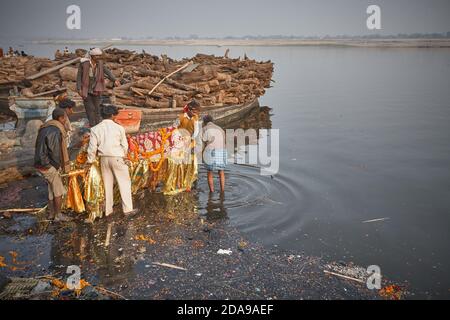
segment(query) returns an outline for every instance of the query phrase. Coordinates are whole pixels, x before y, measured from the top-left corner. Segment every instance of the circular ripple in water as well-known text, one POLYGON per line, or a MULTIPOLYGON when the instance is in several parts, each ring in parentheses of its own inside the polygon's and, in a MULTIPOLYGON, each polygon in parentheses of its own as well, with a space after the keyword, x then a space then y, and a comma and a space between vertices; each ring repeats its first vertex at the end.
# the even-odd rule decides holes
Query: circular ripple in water
POLYGON ((307 191, 288 177, 281 175, 272 176, 261 176, 259 168, 248 166, 230 165, 225 172, 226 179, 225 193, 222 197, 217 190, 219 190, 219 182, 217 173, 214 173, 216 193, 210 194, 208 188, 205 169, 201 166, 197 188, 199 195, 199 212, 208 219, 228 219, 233 226, 247 233, 251 233, 265 242, 273 242, 283 237, 299 230, 303 222, 302 217, 310 204, 310 197, 307 191), (296 205, 292 207, 293 199, 296 205))

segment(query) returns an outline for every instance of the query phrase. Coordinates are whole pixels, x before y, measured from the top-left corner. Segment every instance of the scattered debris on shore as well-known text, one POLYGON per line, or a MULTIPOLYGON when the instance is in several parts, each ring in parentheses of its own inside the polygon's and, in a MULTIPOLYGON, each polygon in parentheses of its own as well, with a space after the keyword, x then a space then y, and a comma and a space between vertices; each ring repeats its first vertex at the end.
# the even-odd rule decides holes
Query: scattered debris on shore
POLYGON ((0 279, 0 300, 75 300, 126 300, 126 298, 121 295, 108 290, 102 287, 97 286, 93 286, 81 278, 79 285, 79 289, 70 289, 64 281, 50 276, 40 276, 42 277, 30 278, 8 278, 0 279))
MULTIPOLYGON (((75 221, 62 224, 49 223, 44 212, 33 214, 14 212, 4 216, 0 215, 0 271, 8 278, 34 279, 34 285, 28 292, 40 293, 33 296, 22 296, 15 299, 223 299, 386 299, 405 298, 404 291, 399 291, 388 282, 382 290, 369 290, 364 282, 363 269, 355 265, 343 263, 331 263, 322 258, 309 256, 299 252, 264 246, 244 236, 224 219, 199 214, 196 208, 197 190, 165 198, 162 194, 144 193, 136 198, 141 214, 133 218, 125 218, 117 211, 111 221, 102 220, 93 225, 83 223, 83 216, 73 214, 75 221), (79 291, 65 289, 68 265, 80 266, 84 287, 79 291), (363 280, 355 281, 326 274, 326 270, 363 280)), ((45 205, 45 184, 38 177, 16 182, 22 187, 26 183, 33 187, 26 190, 27 199, 9 202, 12 207, 21 205, 25 208, 31 205, 41 208, 45 205)))

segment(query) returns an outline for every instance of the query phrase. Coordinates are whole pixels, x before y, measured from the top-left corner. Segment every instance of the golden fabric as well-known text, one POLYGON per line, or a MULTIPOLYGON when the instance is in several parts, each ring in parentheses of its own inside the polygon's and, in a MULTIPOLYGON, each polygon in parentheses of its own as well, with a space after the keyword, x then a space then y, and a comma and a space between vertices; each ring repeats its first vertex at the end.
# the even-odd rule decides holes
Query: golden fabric
MULTIPOLYGON (((176 146, 169 147, 168 139, 173 134, 165 129, 159 129, 162 139, 161 148, 141 154, 134 145, 130 144, 128 156, 129 162, 129 168, 132 186, 132 195, 146 188, 154 192, 159 184, 164 194, 171 195, 186 191, 190 191, 197 178, 197 160, 192 151, 192 141, 190 137, 178 134, 176 146)), ((89 214, 88 218, 92 223, 97 218, 102 218, 104 210, 103 206, 105 198, 104 187, 98 159, 88 168, 84 169, 86 161, 86 150, 89 140, 88 138, 83 140, 83 145, 75 161, 72 162, 72 169, 67 180, 68 193, 64 203, 66 209, 70 209, 78 213, 85 212, 89 214)), ((119 190, 115 184, 114 189, 114 203, 120 202, 119 190)))
POLYGON ((89 168, 86 176, 84 188, 84 198, 86 205, 87 210, 89 213, 89 220, 93 222, 97 218, 101 218, 103 214, 102 205, 104 201, 104 187, 98 161, 96 160, 89 168))
POLYGON ((147 187, 149 178, 150 178, 149 169, 149 160, 145 159, 141 159, 135 166, 131 172, 131 174, 132 194, 136 194, 139 190, 144 188, 147 187))
POLYGON ((156 191, 157 186, 163 182, 167 175, 168 164, 168 160, 169 159, 165 158, 161 165, 160 169, 157 171, 149 171, 148 187, 152 193, 153 192, 156 191))
POLYGON ((78 180, 79 177, 84 178, 84 170, 79 170, 73 171, 69 174, 69 179, 66 197, 65 204, 65 209, 71 209, 77 213, 82 213, 86 211, 82 194, 78 180))
POLYGON ((166 176, 163 182, 164 184, 163 190, 164 194, 171 195, 176 194, 180 192, 186 191, 190 191, 192 187, 192 184, 196 181, 198 172, 197 165, 197 161, 194 155, 191 162, 186 164, 184 163, 180 163, 171 159, 168 159, 168 165, 167 169, 166 176))

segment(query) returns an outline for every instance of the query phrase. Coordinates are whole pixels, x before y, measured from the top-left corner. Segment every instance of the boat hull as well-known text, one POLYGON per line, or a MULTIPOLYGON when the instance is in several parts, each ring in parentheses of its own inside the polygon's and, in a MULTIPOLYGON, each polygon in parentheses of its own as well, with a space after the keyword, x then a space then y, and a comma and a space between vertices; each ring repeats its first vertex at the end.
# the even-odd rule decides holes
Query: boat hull
MULTIPOLYGON (((226 105, 204 106, 201 109, 201 116, 208 114, 212 116, 215 122, 222 126, 230 122, 235 122, 241 120, 255 108, 259 107, 259 100, 256 99, 248 103, 239 105, 226 105)), ((52 98, 16 98, 12 104, 10 103, 9 112, 13 111, 19 119, 27 120, 39 118, 43 120, 48 116, 49 107, 54 107, 54 103, 52 98)), ((163 108, 157 109, 143 108, 132 106, 119 106, 126 109, 137 110, 142 111, 141 128, 139 129, 151 130, 172 125, 179 115, 184 110, 181 108, 163 108)), ((75 110, 75 114, 71 116, 71 121, 77 121, 86 117, 85 109, 81 101, 77 101, 77 106, 75 110)))
MULTIPOLYGON (((242 119, 254 109, 259 107, 259 100, 256 99, 246 104, 225 106, 205 106, 201 108, 201 117, 207 114, 211 115, 216 123, 222 126, 226 125, 229 122, 234 122, 242 119)), ((132 109, 137 109, 142 111, 141 129, 151 130, 172 125, 182 111, 182 108, 149 109, 133 107, 126 107, 132 109)))

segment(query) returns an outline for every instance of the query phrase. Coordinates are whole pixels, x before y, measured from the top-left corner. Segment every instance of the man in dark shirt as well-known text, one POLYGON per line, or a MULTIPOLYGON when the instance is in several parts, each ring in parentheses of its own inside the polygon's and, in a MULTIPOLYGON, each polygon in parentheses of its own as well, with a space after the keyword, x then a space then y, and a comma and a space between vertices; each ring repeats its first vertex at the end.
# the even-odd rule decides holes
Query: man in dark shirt
POLYGON ((64 109, 57 108, 53 112, 52 116, 53 120, 47 121, 40 129, 36 141, 34 164, 36 169, 43 175, 47 182, 48 186, 48 198, 49 220, 66 221, 71 219, 61 213, 62 202, 62 198, 66 191, 61 176, 61 171, 67 173, 70 171, 70 166, 66 140, 67 133, 64 126, 67 120, 64 109))
POLYGON ((81 59, 79 66, 77 77, 77 90, 79 94, 83 99, 83 100, 90 126, 92 127, 101 122, 100 110, 101 96, 106 90, 105 76, 114 83, 115 86, 119 86, 120 82, 115 78, 113 74, 104 64, 101 58, 103 53, 101 49, 95 48, 90 50, 88 56, 81 59))

